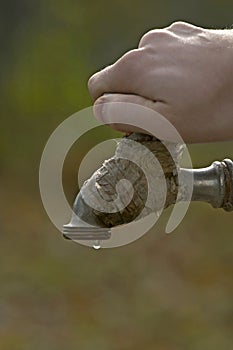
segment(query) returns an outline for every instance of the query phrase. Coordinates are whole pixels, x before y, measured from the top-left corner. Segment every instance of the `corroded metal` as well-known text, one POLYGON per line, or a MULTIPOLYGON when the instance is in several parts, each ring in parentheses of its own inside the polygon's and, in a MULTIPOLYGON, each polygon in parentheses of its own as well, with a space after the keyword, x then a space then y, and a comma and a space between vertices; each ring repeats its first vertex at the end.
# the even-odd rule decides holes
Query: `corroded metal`
MULTIPOLYGON (((160 141, 152 136, 141 134, 131 134, 128 138, 124 138, 119 144, 114 157, 104 162, 103 166, 93 174, 92 178, 86 182, 77 197, 74 204, 74 217, 68 225, 64 225, 63 229, 64 237, 76 240, 105 240, 111 238, 111 227, 126 224, 134 220, 141 212, 144 209, 147 195, 148 184, 140 169, 134 163, 120 157, 127 150, 130 159, 137 153, 137 149, 132 141, 138 142, 149 149, 152 154, 158 159, 162 167, 167 186, 167 197, 164 206, 160 207, 160 201, 143 211, 147 215, 151 212, 165 208, 173 204, 177 201, 195 201, 207 202, 215 208, 221 208, 228 212, 233 211, 233 161, 225 158, 222 162, 216 161, 206 168, 194 169, 179 168, 178 163, 182 150, 178 146, 174 145, 175 160, 160 141), (85 202, 85 194, 89 199, 93 194, 94 185, 100 195, 110 204, 116 193, 115 189, 116 185, 122 178, 127 178, 132 181, 134 189, 134 196, 130 203, 122 210, 106 213, 104 210, 100 211, 94 209, 85 202), (190 178, 192 178, 193 187, 190 190, 190 178)), ((161 190, 159 186, 153 189, 153 193, 161 190)), ((155 175, 152 166, 152 179, 159 174, 155 175)), ((99 198, 93 196, 93 201, 99 198)), ((143 158, 149 163, 147 157, 143 158)))

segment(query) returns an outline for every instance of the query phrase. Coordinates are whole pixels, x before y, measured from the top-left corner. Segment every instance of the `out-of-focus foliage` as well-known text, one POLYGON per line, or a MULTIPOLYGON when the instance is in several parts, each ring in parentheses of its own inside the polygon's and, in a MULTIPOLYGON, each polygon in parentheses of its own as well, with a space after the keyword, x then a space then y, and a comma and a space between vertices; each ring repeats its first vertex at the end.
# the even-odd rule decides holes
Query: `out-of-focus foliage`
MULTIPOLYGON (((215 349, 230 350, 233 346, 233 306, 232 215, 211 208, 203 204, 192 204, 183 222, 172 236, 166 236, 162 233, 169 214, 169 209, 152 231, 140 240, 123 248, 97 252, 63 240, 47 218, 40 200, 38 188, 38 170, 41 153, 48 137, 60 122, 73 113, 92 104, 87 88, 88 77, 96 71, 111 63, 129 49, 136 47, 141 36, 149 29, 166 26, 176 20, 182 20, 206 27, 230 27, 232 23, 233 4, 231 0, 198 0, 116 1, 70 0, 66 1, 50 0, 0 0, 1 75, 0 79, 1 101, 0 156, 1 199, 0 278, 0 349, 11 350, 109 349, 114 350, 144 349, 148 350, 215 349)), ((65 171, 64 181, 67 192, 72 196, 77 192, 74 168, 95 141, 118 135, 106 127, 97 133, 86 136, 80 144, 75 146, 65 171)), ((213 160, 233 156, 233 143, 191 146, 190 150, 195 166, 206 166, 213 160)))

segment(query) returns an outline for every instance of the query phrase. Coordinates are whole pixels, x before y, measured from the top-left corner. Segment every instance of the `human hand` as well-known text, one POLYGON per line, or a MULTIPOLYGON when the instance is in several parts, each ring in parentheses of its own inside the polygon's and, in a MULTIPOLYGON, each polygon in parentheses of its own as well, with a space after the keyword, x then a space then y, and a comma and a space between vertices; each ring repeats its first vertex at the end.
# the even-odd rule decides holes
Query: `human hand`
MULTIPOLYGON (((129 102, 148 107, 159 113, 171 122, 181 135, 185 142, 204 142, 228 140, 233 140, 233 30, 215 30, 205 29, 183 22, 176 22, 167 28, 150 31, 143 36, 137 49, 129 51, 113 64, 93 75, 89 80, 89 91, 95 102, 95 106, 100 106, 108 102, 108 108, 94 108, 96 117, 102 121, 108 122, 111 111, 111 102, 129 102)), ((136 131, 133 126, 114 124, 114 117, 110 124, 116 129, 127 132, 136 131)))

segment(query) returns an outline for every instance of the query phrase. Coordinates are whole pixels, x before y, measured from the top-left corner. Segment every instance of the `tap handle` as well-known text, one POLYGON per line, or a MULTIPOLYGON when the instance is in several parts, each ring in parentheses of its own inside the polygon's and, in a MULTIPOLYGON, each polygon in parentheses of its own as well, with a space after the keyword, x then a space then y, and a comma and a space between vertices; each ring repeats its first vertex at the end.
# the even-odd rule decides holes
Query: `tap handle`
MULTIPOLYGON (((213 162, 209 167, 197 169, 181 169, 181 173, 184 183, 186 183, 189 176, 193 176, 193 184, 192 201, 201 201, 210 203, 214 208, 222 208, 227 212, 233 211, 233 161, 229 159, 225 159, 221 162, 217 161, 213 162)), ((182 200, 187 200, 185 193, 182 200)))

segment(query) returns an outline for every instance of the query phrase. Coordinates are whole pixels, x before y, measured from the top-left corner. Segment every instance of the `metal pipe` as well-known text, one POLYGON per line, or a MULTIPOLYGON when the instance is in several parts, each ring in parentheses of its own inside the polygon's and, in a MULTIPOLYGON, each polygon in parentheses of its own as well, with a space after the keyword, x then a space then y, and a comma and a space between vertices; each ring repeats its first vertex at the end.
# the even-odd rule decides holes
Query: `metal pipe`
MULTIPOLYGON (((181 186, 185 186, 189 182, 188 178, 193 175, 193 189, 191 201, 198 201, 210 203, 215 208, 221 208, 228 212, 233 211, 233 161, 229 159, 225 159, 221 162, 217 161, 213 162, 210 166, 198 169, 189 169, 181 168, 180 171, 181 186)), ((111 228, 103 228, 92 226, 85 227, 68 224, 63 226, 63 234, 65 238, 75 240, 106 240, 111 238, 111 228)), ((189 200, 188 192, 183 191, 180 201, 185 201, 189 200)))
MULTIPOLYGON (((187 177, 193 175, 193 186, 192 201, 197 201, 206 202, 210 204, 215 208, 222 208, 226 211, 233 211, 233 164, 232 160, 228 159, 224 159, 222 162, 216 161, 212 163, 209 167, 197 169, 180 169, 181 174, 182 182, 185 183, 187 177)), ((184 192, 184 197, 180 200, 187 200, 184 192)))

